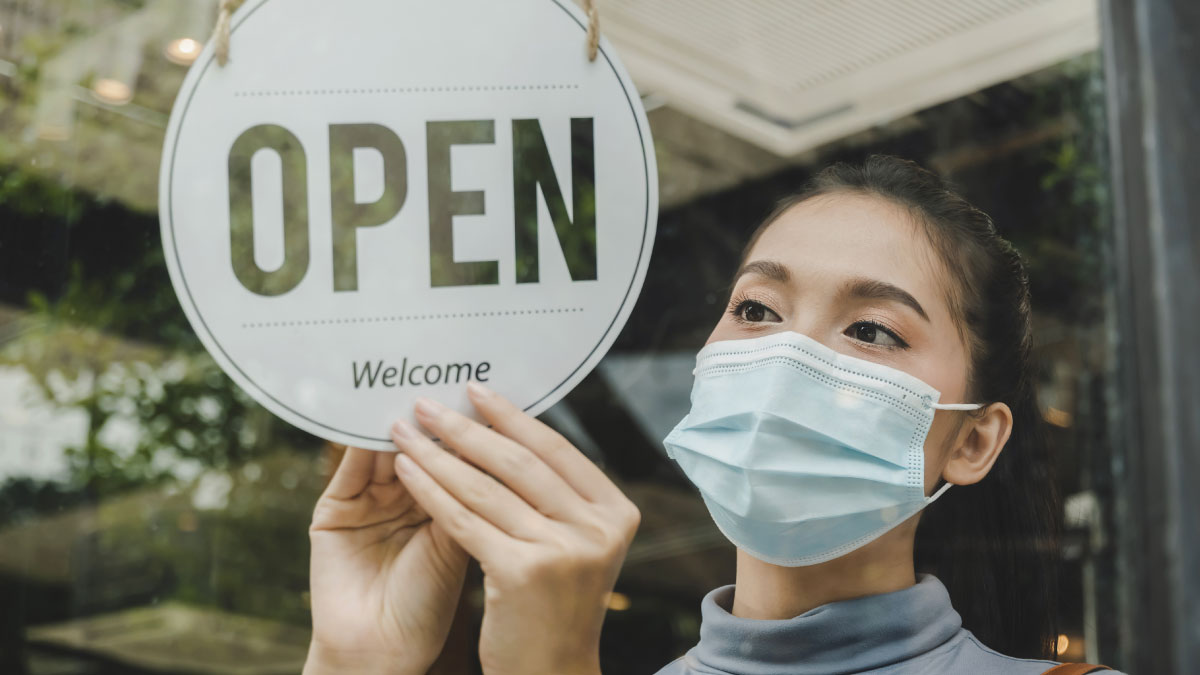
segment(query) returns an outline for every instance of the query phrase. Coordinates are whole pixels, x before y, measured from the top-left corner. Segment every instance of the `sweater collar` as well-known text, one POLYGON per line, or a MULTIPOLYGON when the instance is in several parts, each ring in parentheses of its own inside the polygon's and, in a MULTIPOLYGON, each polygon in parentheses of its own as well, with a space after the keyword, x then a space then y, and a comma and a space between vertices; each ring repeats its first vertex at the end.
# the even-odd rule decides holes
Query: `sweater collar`
POLYGON ((916 585, 898 591, 826 604, 787 620, 759 620, 740 618, 730 614, 735 586, 727 585, 710 591, 703 599, 700 641, 689 653, 689 657, 718 672, 742 675, 800 675, 860 672, 907 660, 934 649, 950 640, 961 628, 961 618, 951 605, 949 595, 942 583, 932 575, 921 575, 916 585))

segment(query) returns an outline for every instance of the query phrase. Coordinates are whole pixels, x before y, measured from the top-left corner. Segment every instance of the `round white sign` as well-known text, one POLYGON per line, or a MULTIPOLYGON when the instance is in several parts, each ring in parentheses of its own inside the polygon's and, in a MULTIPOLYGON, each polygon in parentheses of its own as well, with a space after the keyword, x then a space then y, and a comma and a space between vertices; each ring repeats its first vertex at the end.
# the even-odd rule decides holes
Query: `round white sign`
POLYGON ((182 306, 205 347, 238 384, 282 419, 324 438, 369 449, 392 450, 387 430, 396 417, 409 417, 416 397, 429 396, 467 413, 466 382, 481 381, 535 415, 557 402, 594 367, 617 337, 640 291, 653 243, 657 210, 657 169, 649 130, 636 88, 604 39, 595 62, 586 57, 586 18, 569 0, 258 0, 250 0, 232 19, 229 64, 218 66, 210 44, 193 65, 176 100, 166 137, 160 179, 161 228, 170 274, 182 306))

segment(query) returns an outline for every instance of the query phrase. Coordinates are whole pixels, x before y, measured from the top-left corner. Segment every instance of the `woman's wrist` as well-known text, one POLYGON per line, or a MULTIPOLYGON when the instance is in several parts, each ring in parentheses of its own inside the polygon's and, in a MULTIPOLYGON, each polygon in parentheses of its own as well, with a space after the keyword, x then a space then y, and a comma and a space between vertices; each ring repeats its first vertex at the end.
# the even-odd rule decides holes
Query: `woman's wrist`
POLYGON ((596 652, 590 654, 582 659, 574 661, 569 664, 565 664, 555 670, 555 672, 561 675, 602 675, 599 663, 598 649, 596 652))
POLYGON ((359 650, 340 650, 331 648, 312 640, 302 675, 330 675, 344 673, 362 673, 372 675, 424 675, 431 664, 424 659, 414 659, 412 654, 367 652, 359 650))
POLYGON ((600 668, 598 663, 586 663, 562 672, 565 674, 563 675, 602 675, 600 668))
MULTIPOLYGON (((549 660, 539 659, 538 656, 547 656, 544 654, 536 655, 522 663, 519 667, 521 673, 552 673, 556 675, 603 675, 600 668, 598 652, 587 656, 582 656, 574 658, 569 661, 561 660, 549 660)), ((483 667, 483 675, 510 675, 514 672, 511 664, 491 666, 484 662, 483 667)))

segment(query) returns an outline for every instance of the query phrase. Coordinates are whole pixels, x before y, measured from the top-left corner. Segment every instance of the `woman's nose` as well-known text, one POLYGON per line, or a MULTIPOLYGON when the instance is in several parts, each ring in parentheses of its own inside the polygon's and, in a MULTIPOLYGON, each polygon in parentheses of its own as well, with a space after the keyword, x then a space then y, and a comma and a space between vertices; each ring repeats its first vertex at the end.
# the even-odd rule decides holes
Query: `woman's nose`
POLYGON ((822 321, 816 312, 801 310, 793 310, 779 325, 778 331, 788 331, 802 334, 832 349, 838 348, 833 342, 839 332, 829 327, 826 321, 822 321))

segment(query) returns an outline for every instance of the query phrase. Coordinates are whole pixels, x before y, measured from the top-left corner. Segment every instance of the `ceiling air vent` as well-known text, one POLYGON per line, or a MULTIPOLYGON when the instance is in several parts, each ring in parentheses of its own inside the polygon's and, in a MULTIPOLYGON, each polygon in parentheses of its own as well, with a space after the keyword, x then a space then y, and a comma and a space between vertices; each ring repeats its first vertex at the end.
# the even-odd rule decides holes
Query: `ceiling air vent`
POLYGON ((871 126, 1053 64, 1096 48, 1099 40, 1096 0, 605 0, 601 4, 602 31, 620 48, 623 59, 641 88, 663 96, 673 107, 783 155, 791 155, 871 126))

